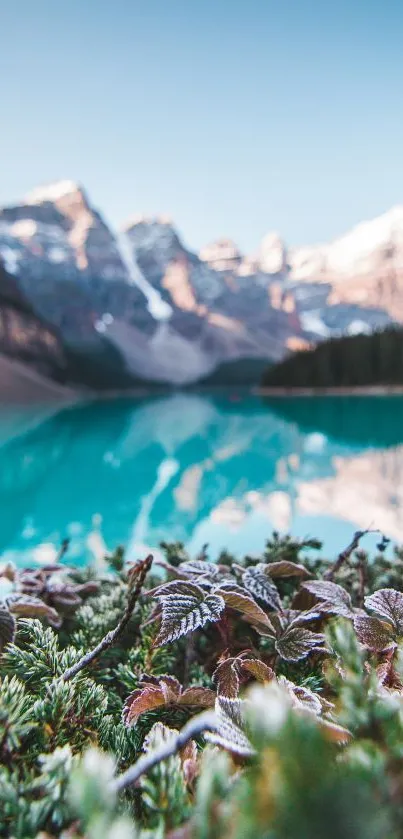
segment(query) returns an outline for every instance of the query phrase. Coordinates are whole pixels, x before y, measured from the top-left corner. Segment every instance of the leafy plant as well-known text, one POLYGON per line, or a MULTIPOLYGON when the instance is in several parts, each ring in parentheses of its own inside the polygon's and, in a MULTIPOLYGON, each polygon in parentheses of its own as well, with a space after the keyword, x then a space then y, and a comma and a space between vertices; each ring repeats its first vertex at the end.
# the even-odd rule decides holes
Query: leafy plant
POLYGON ((399 839, 403 829, 403 555, 399 548, 390 556, 383 548, 372 561, 360 550, 358 533, 332 564, 311 554, 320 547, 316 540, 300 541, 274 534, 262 556, 235 561, 228 553, 211 563, 205 549, 193 560, 180 545, 164 546, 166 557, 160 564, 167 580, 153 574, 151 556, 133 565, 125 562, 122 548, 93 569, 71 569, 58 563, 50 568, 18 571, 8 564, 0 572, 12 586, 0 609, 0 836, 22 839, 94 839, 99 836, 123 839, 315 839, 399 839))

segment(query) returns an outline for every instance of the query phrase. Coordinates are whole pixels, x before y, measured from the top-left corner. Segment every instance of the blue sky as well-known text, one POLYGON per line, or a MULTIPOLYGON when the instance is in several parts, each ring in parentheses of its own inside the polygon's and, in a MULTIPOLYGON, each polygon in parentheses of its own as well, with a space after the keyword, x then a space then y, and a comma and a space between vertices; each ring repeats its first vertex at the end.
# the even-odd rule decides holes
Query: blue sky
POLYGON ((195 248, 219 236, 233 237, 244 250, 254 250, 267 230, 278 229, 290 244, 312 243, 336 236, 358 221, 375 215, 403 201, 403 0, 141 0, 16 0, 0 4, 1 51, 0 56, 1 159, 0 204, 13 202, 37 184, 70 177, 86 185, 92 200, 115 226, 137 212, 170 214, 188 245, 195 248))

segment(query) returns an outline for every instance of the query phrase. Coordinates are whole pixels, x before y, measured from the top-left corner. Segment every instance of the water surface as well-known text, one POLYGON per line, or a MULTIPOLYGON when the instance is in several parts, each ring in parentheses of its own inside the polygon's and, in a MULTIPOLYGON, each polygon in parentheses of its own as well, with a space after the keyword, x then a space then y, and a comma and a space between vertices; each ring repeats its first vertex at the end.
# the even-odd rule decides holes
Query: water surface
MULTIPOLYGON (((329 558, 345 546, 356 529, 376 526, 395 541, 403 541, 403 399, 396 397, 275 400, 271 404, 249 396, 231 394, 219 396, 191 393, 144 399, 93 403, 50 413, 45 409, 2 410, 0 417, 0 547, 2 558, 19 562, 44 562, 52 556, 51 547, 67 536, 71 538, 70 560, 86 562, 102 536, 109 548, 125 543, 130 559, 150 548, 156 549, 162 540, 181 541, 194 553, 208 542, 213 556, 224 547, 237 554, 260 552, 274 528, 300 536, 315 535, 322 539, 329 558)), ((368 535, 366 547, 373 548, 375 537, 368 535)))

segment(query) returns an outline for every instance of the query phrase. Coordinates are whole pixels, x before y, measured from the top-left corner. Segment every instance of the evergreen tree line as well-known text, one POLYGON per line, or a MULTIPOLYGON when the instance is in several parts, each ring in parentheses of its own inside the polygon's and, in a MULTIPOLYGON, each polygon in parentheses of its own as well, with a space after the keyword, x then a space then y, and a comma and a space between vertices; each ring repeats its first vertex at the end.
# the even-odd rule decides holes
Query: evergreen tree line
POLYGON ((389 386, 403 385, 403 329, 395 325, 368 335, 364 334, 332 338, 307 351, 299 351, 289 356, 282 362, 267 369, 263 375, 262 384, 267 387, 328 388, 342 387, 389 386))

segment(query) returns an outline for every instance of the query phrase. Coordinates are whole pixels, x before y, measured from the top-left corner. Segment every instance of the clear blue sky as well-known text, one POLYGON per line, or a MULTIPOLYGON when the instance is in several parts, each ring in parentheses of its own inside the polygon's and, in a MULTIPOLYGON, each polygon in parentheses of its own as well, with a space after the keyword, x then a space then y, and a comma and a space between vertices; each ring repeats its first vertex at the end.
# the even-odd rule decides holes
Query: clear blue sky
POLYGON ((0 64, 1 162, 0 203, 12 202, 40 183, 64 177, 82 181, 94 202, 116 226, 136 212, 171 214, 189 246, 197 247, 219 236, 233 237, 244 250, 254 250, 265 231, 279 229, 290 244, 310 243, 334 237, 359 220, 372 217, 403 200, 403 0, 140 0, 4 0, 0 5, 0 64))

